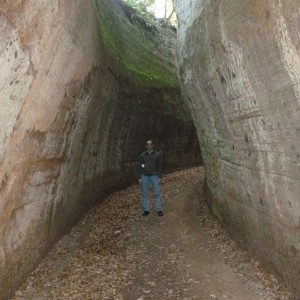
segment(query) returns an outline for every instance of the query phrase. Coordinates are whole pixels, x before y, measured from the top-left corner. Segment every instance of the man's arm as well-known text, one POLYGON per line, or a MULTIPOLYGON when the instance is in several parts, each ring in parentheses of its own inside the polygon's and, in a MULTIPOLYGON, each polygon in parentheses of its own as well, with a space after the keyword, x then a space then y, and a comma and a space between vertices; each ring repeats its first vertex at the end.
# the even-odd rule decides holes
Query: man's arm
POLYGON ((141 183, 142 168, 143 160, 144 162, 143 157, 143 153, 141 153, 139 157, 139 168, 138 166, 139 174, 139 183, 141 183))
POLYGON ((159 178, 162 179, 162 171, 163 163, 161 154, 159 154, 158 161, 158 170, 159 178))

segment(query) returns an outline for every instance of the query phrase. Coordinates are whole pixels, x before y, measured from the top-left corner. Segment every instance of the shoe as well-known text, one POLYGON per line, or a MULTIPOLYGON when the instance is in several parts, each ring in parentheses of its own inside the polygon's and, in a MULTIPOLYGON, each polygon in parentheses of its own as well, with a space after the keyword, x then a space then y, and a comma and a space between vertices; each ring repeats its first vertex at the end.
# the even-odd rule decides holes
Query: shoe
POLYGON ((144 211, 143 215, 141 216, 148 216, 150 212, 148 211, 144 211))
POLYGON ((164 215, 163 211, 158 211, 158 216, 163 216, 164 215))

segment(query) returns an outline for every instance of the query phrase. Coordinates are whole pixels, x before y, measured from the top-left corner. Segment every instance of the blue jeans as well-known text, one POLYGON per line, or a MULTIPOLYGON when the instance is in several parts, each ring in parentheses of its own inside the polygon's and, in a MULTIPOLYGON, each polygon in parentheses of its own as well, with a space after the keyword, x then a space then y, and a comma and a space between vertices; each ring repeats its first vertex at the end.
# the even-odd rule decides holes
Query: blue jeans
POLYGON ((150 211, 149 191, 149 187, 151 183, 153 188, 156 206, 157 211, 163 211, 163 205, 161 197, 160 192, 159 180, 158 175, 154 175, 148 176, 142 174, 141 176, 142 184, 142 200, 143 210, 146 211, 150 211))

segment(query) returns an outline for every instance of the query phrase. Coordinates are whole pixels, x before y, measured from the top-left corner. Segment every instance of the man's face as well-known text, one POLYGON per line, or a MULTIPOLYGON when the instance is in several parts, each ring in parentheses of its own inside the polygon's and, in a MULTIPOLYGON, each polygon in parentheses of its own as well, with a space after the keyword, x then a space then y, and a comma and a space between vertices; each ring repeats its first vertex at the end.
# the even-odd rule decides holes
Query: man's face
POLYGON ((146 149, 149 150, 153 150, 154 145, 153 145, 152 141, 147 141, 146 144, 146 149))

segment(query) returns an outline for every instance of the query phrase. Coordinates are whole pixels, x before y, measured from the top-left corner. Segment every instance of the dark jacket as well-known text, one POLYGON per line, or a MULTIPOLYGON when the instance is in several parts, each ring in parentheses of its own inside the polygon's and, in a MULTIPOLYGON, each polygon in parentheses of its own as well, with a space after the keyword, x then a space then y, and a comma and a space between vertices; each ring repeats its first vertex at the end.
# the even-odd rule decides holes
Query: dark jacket
POLYGON ((147 151, 142 152, 140 155, 139 161, 140 167, 140 177, 142 174, 147 175, 158 175, 160 179, 161 177, 162 179, 162 158, 159 152, 155 151, 150 152, 152 153, 151 154, 147 151))

